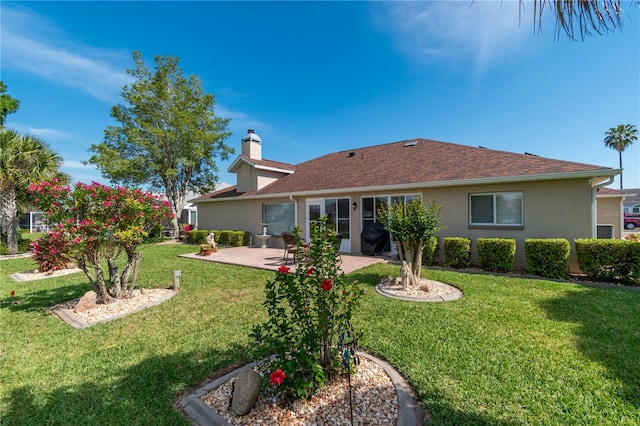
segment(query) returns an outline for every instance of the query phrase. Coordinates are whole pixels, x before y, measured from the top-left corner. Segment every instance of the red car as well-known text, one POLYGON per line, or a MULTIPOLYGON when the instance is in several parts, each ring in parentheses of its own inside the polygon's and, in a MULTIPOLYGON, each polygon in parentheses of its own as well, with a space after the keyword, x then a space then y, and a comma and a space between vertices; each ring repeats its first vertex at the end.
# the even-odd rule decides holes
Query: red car
POLYGON ((624 228, 628 230, 632 230, 637 227, 640 227, 640 214, 625 214, 624 217, 624 228))

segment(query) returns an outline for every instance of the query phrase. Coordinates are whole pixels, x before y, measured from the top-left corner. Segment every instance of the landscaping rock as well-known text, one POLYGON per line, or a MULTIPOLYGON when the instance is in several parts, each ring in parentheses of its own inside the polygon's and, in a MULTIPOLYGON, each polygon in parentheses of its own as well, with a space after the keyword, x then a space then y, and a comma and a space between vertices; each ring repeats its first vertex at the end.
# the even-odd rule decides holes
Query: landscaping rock
POLYGON ((261 376, 255 371, 251 369, 247 369, 239 374, 235 380, 231 403, 231 407, 232 411, 241 416, 249 413, 255 404, 259 395, 261 386, 261 376))
POLYGON ((77 303, 74 308, 75 312, 83 312, 90 309, 95 308, 97 304, 97 293, 91 290, 83 295, 77 303))

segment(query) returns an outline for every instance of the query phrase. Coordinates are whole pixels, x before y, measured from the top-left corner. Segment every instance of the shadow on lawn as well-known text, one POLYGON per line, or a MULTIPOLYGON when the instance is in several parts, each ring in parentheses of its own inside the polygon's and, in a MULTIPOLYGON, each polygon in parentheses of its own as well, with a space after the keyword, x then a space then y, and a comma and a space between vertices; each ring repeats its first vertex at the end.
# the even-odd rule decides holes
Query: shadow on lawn
POLYGON ((215 365, 232 364, 251 351, 246 347, 236 345, 225 351, 212 351, 205 354, 195 353, 179 353, 171 355, 150 357, 138 364, 120 371, 106 373, 104 382, 87 382, 79 384, 61 386, 53 392, 43 395, 39 390, 29 386, 20 387, 11 391, 7 409, 3 414, 2 425, 52 424, 96 424, 165 425, 188 424, 186 418, 173 405, 179 393, 185 391, 215 370, 215 365))
POLYGON ((13 312, 22 311, 39 311, 46 309, 55 304, 81 297, 86 291, 91 290, 90 284, 77 284, 34 291, 29 290, 23 294, 18 286, 15 297, 7 298, 3 299, 0 303, 0 310, 8 309, 13 312))
POLYGON ((578 349, 589 358, 605 366, 612 375, 623 384, 619 396, 634 406, 640 408, 640 356, 638 350, 640 346, 640 336, 638 332, 640 325, 640 294, 632 291, 590 288, 579 291, 567 291, 561 297, 540 302, 541 307, 547 311, 551 318, 580 325, 575 334, 578 349))

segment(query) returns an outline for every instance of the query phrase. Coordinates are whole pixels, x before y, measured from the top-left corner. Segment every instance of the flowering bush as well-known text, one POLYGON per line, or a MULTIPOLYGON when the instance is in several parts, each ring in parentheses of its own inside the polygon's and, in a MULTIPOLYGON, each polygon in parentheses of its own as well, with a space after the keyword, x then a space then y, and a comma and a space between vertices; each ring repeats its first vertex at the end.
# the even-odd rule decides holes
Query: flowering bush
POLYGON ((171 217, 170 208, 168 202, 161 202, 158 197, 140 190, 121 187, 113 188, 94 182, 90 185, 78 182, 73 189, 61 186, 55 178, 50 181, 46 181, 30 186, 29 191, 33 203, 45 212, 48 224, 55 224, 56 238, 66 243, 69 247, 70 258, 83 270, 96 292, 102 296, 103 301, 107 302, 114 298, 128 297, 135 286, 135 279, 141 256, 136 249, 154 223, 159 223, 171 217), (126 254, 127 259, 121 273, 116 260, 122 252, 126 254), (107 263, 108 273, 106 280, 102 261, 107 263))
POLYGON ((33 255, 33 259, 38 265, 39 272, 49 272, 64 269, 72 261, 71 254, 71 244, 65 237, 64 233, 60 229, 56 229, 37 239, 30 245, 33 255))
POLYGON ((267 352, 276 355, 267 367, 271 373, 262 377, 265 388, 270 384, 278 386, 277 391, 283 393, 286 398, 296 397, 304 399, 309 397, 333 375, 338 373, 344 368, 351 368, 349 364, 343 365, 340 360, 341 349, 346 348, 345 335, 354 341, 351 324, 352 312, 362 294, 357 282, 347 282, 338 264, 337 240, 333 231, 329 231, 324 217, 312 230, 312 238, 309 250, 310 264, 304 263, 304 259, 297 259, 295 270, 283 264, 277 272, 274 280, 268 281, 266 285, 264 306, 270 318, 264 323, 253 328, 252 336, 267 352))

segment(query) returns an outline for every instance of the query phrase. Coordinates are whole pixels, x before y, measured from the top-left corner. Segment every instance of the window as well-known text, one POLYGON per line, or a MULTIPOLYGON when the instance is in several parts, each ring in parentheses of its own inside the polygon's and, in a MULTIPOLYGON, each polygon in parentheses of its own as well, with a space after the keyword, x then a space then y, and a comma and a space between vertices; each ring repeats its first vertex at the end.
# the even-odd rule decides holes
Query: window
POLYGON ((295 223, 295 205, 292 201, 285 203, 267 203, 263 204, 263 223, 267 223, 268 227, 267 232, 271 235, 280 235, 284 232, 292 230, 295 223))
POLYGON ((362 205, 361 213, 362 215, 363 229, 369 225, 378 222, 377 217, 379 209, 383 206, 387 206, 399 203, 410 203, 413 199, 419 198, 419 194, 413 194, 409 195, 380 196, 374 197, 363 197, 361 201, 362 205))
POLYGON ((523 226, 523 192, 503 192, 499 193, 469 194, 469 221, 470 225, 490 226, 523 226))
POLYGON ((338 199, 324 199, 324 211, 327 218, 327 224, 328 228, 333 230, 337 233, 342 234, 343 239, 350 239, 350 198, 342 198, 338 199))

